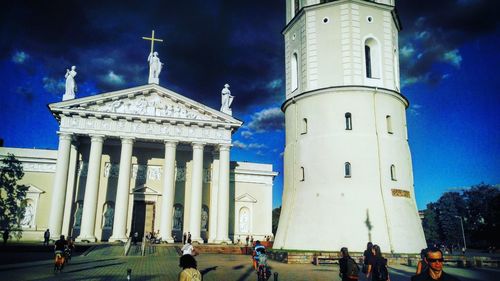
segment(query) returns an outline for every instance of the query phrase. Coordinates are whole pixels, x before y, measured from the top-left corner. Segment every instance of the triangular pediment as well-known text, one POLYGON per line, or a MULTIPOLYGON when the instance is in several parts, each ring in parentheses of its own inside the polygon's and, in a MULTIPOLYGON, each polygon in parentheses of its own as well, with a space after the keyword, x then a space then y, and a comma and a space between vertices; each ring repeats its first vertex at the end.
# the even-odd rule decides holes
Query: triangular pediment
POLYGON ((32 193, 39 194, 44 193, 46 192, 41 189, 31 184, 28 184, 28 191, 27 189, 26 193, 32 193))
POLYGON ((257 200, 253 197, 247 193, 244 194, 240 196, 235 199, 236 202, 244 202, 257 203, 257 200))
POLYGON ((88 117, 106 118, 119 119, 123 118, 128 120, 139 119, 144 121, 151 120, 158 122, 165 121, 211 123, 222 123, 233 127, 237 127, 241 126, 242 122, 226 114, 214 109, 167 89, 155 84, 149 84, 147 85, 81 98, 50 104, 49 107, 58 120, 61 114, 67 116, 76 115, 88 117))
POLYGON ((142 185, 143 186, 139 186, 133 189, 131 193, 135 194, 152 195, 160 195, 160 193, 156 190, 152 188, 142 185))

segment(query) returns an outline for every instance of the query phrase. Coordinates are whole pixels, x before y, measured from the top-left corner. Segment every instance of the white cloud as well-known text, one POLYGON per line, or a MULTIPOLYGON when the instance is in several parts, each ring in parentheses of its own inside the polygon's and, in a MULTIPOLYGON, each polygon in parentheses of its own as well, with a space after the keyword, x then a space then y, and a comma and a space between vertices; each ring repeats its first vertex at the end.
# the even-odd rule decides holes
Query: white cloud
POLYGON ((124 84, 124 80, 122 75, 115 74, 114 71, 109 71, 107 75, 105 75, 104 80, 109 83, 112 84, 116 85, 120 85, 124 84))
POLYGON ((249 149, 257 149, 266 148, 267 146, 263 144, 257 143, 250 143, 248 146, 249 149))
POLYGON ((276 79, 274 80, 273 80, 266 85, 267 88, 273 90, 279 89, 281 87, 282 83, 282 79, 276 79))
POLYGON ((415 51, 415 50, 411 44, 410 44, 403 46, 403 47, 400 51, 401 56, 406 57, 411 57, 415 51))
POLYGON ((453 49, 455 50, 451 50, 445 53, 444 52, 443 59, 444 61, 448 62, 454 66, 458 68, 459 68, 462 60, 462 57, 458 49, 453 49))
POLYGON ((411 114, 415 116, 421 115, 420 114, 420 110, 422 107, 421 105, 417 104, 412 104, 408 110, 410 114, 411 114))
POLYGON ((247 139, 251 138, 253 135, 254 134, 250 131, 243 131, 239 134, 241 134, 241 136, 247 139))
POLYGON ((232 143, 235 148, 246 149, 247 149, 248 146, 246 146, 248 145, 240 141, 236 140, 232 142, 232 143))
POLYGON ((42 81, 43 85, 43 87, 48 93, 55 94, 64 94, 65 90, 65 84, 62 79, 58 81, 58 80, 48 77, 43 77, 42 81))
POLYGON ((253 114, 252 119, 248 125, 248 127, 258 133, 262 133, 266 131, 275 130, 282 130, 284 127, 284 115, 279 107, 274 107, 272 108, 264 109, 258 112, 253 114))
POLYGON ((23 51, 17 51, 12 57, 12 61, 17 64, 22 64, 30 57, 29 54, 28 54, 23 51))

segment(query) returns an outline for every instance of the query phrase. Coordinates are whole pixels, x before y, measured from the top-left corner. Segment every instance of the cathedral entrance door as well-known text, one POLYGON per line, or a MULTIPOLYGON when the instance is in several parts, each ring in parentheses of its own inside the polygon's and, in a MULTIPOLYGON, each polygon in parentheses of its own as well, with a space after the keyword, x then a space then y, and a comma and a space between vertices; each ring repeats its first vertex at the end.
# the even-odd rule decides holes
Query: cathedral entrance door
POLYGON ((155 206, 154 202, 138 201, 134 201, 133 213, 132 218, 132 233, 138 232, 140 240, 142 240, 146 233, 155 231, 154 230, 155 206))

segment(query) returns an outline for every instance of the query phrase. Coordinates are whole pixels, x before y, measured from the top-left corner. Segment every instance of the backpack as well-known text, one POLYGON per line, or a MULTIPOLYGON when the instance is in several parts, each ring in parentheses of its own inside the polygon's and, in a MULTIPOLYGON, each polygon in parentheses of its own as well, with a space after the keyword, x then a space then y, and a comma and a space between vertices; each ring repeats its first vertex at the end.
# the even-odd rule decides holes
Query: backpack
POLYGON ((380 280, 388 280, 389 276, 388 271, 386 264, 382 262, 378 262, 377 265, 377 279, 380 280))
POLYGON ((347 261, 347 266, 346 264, 347 269, 346 272, 348 277, 353 279, 357 279, 359 275, 359 268, 357 264, 352 258, 348 258, 347 261))

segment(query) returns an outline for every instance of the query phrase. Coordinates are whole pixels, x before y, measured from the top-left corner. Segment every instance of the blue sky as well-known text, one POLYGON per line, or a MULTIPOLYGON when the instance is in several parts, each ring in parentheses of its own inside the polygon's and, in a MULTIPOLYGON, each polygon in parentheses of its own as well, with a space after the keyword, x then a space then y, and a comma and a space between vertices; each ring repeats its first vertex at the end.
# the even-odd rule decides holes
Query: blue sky
MULTIPOLYGON (((284 49, 281 31, 285 24, 284 1, 263 0, 251 1, 184 1, 180 4, 169 1, 143 1, 132 3, 117 1, 56 1, 45 3, 41 1, 8 1, 0 11, 0 119, 0 135, 6 147, 43 148, 57 149, 57 123, 47 108, 48 103, 60 101, 64 90, 65 69, 77 65, 77 98, 147 83, 147 58, 150 44, 140 37, 151 35, 152 28, 164 42, 154 46, 165 65, 160 77, 161 85, 214 108, 220 107, 220 91, 225 83, 229 83, 234 96, 233 115, 245 124, 233 137, 232 160, 272 163, 280 175, 276 180, 273 195, 273 207, 281 205, 284 135, 284 119, 279 108, 284 99, 284 49)), ((443 193, 483 182, 493 184, 500 184, 500 103, 498 71, 500 64, 498 52, 499 40, 498 1, 474 0, 443 0, 439 1, 397 1, 397 7, 403 26, 400 36, 400 53, 403 93, 411 103, 407 111, 408 129, 413 160, 417 205, 422 210, 428 202, 435 201, 443 193)))

